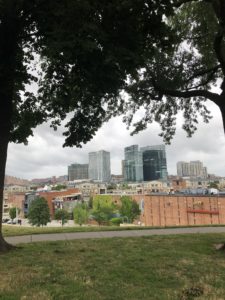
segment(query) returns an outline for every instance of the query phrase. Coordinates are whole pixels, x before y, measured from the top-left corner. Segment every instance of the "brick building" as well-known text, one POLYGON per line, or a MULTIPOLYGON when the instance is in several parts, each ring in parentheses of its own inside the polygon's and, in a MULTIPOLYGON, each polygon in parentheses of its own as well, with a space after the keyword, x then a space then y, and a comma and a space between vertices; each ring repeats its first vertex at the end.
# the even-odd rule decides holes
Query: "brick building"
POLYGON ((82 195, 79 189, 73 188, 75 189, 70 189, 62 191, 38 192, 38 196, 45 198, 47 200, 50 211, 51 218, 52 217, 53 217, 55 210, 59 208, 68 208, 74 204, 75 204, 76 201, 80 201, 82 197, 81 198, 82 195))
MULTIPOLYGON (((175 226, 198 225, 225 224, 225 196, 221 197, 217 196, 205 196, 189 195, 191 196, 183 195, 160 195, 149 195, 144 197, 144 212, 141 218, 142 222, 147 226, 175 226)), ((136 200, 140 202, 140 198, 136 200)))
MULTIPOLYGON (((201 195, 159 195, 161 194, 153 195, 143 195, 139 194, 133 195, 131 193, 130 197, 138 202, 142 211, 140 218, 141 223, 146 226, 178 226, 201 225, 221 224, 225 224, 225 196, 201 195)), ((119 205, 121 195, 111 195, 113 202, 119 205)))

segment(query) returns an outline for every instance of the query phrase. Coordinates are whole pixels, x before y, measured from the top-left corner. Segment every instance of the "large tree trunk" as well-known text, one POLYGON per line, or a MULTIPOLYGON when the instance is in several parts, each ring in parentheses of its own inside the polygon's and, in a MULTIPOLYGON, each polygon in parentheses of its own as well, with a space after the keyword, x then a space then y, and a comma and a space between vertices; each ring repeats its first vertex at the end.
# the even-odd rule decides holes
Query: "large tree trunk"
POLYGON ((4 191, 4 187, 5 169, 7 156, 8 140, 7 135, 4 137, 1 131, 2 128, 0 128, 0 252, 3 252, 8 250, 12 248, 12 246, 5 242, 5 241, 2 235, 2 217, 3 213, 4 191))
POLYGON ((16 54, 18 47, 18 43, 17 39, 18 35, 18 28, 16 12, 15 8, 17 0, 7 0, 2 3, 1 9, 2 17, 1 15, 0 32, 0 252, 6 251, 13 247, 6 243, 2 235, 2 226, 3 204, 3 195, 4 187, 5 169, 6 165, 8 144, 10 139, 10 132, 12 128, 13 106, 13 99, 15 92, 15 80, 16 58, 16 54))

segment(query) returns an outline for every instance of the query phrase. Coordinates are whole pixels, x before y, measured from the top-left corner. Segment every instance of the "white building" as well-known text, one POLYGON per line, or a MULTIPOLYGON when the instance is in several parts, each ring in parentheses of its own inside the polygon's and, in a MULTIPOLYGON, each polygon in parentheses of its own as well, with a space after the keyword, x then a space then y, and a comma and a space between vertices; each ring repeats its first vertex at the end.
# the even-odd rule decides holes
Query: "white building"
POLYGON ((89 166, 88 171, 89 179, 94 180, 100 182, 109 182, 110 180, 111 175, 110 160, 110 152, 105 151, 103 150, 99 150, 101 151, 94 152, 90 152, 89 155, 89 166))
POLYGON ((181 177, 196 177, 207 178, 207 168, 202 165, 204 164, 200 161, 193 161, 187 162, 181 161, 177 163, 177 175, 181 177))

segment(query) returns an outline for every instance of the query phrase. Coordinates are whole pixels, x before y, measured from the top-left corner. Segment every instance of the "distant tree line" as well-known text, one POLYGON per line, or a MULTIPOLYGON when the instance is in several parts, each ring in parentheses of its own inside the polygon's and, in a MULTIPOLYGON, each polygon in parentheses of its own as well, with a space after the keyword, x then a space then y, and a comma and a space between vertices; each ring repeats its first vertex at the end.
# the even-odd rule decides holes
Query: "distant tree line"
MULTIPOLYGON (((106 195, 99 195, 95 199, 91 198, 88 203, 78 203, 75 207, 73 211, 73 218, 75 223, 80 225, 87 224, 91 220, 96 221, 99 225, 118 225, 121 223, 133 223, 135 219, 137 219, 140 214, 139 204, 128 196, 122 196, 120 199, 120 203, 119 205, 113 202, 110 196, 106 195)), ((42 197, 41 199, 40 197, 32 201, 29 209, 28 216, 29 223, 36 226, 42 226, 46 225, 50 220, 50 213, 47 201, 42 197)), ((61 221, 62 227, 71 217, 70 213, 67 210, 63 209, 56 210, 54 215, 54 219, 61 221)))

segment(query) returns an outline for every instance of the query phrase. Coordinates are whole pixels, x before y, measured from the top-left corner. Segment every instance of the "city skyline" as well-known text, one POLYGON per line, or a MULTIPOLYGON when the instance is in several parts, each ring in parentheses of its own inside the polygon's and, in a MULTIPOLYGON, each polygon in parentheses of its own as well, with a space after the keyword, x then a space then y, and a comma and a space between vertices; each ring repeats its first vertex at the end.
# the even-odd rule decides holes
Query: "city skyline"
MULTIPOLYGON (((34 137, 29 138, 29 143, 27 147, 22 144, 10 144, 9 148, 6 172, 7 175, 28 179, 49 177, 67 174, 67 166, 75 162, 83 164, 88 162, 88 153, 97 150, 104 149, 111 153, 111 174, 121 174, 121 161, 124 156, 124 148, 129 145, 138 144, 141 148, 147 145, 162 144, 162 138, 158 136, 160 132, 158 124, 150 124, 147 130, 139 133, 138 135, 130 136, 131 130, 126 130, 126 126, 122 123, 121 118, 114 118, 102 127, 93 139, 82 148, 61 148, 64 141, 62 134, 63 130, 62 128, 57 131, 50 130, 47 124, 41 126, 36 129, 34 133, 34 137)), ((213 117, 209 124, 199 122, 199 128, 192 138, 186 138, 186 134, 181 128, 179 117, 177 133, 170 146, 166 146, 168 174, 176 175, 176 163, 179 161, 185 161, 198 160, 202 161, 207 168, 209 173, 221 176, 225 176, 225 140, 220 113, 215 105, 209 103, 209 108, 211 108, 213 117)))

